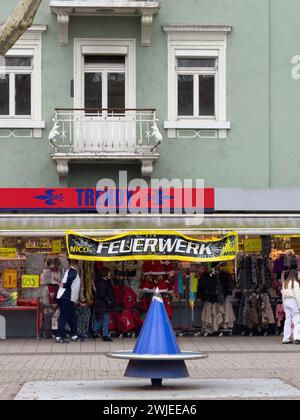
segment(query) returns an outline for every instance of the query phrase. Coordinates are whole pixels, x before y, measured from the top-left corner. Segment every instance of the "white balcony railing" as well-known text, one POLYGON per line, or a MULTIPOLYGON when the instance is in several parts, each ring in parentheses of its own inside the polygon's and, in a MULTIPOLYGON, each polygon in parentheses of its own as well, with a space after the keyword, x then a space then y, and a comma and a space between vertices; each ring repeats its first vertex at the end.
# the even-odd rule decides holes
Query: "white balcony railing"
POLYGON ((158 146, 162 142, 162 137, 157 125, 156 110, 152 109, 56 109, 53 121, 54 125, 49 135, 49 140, 54 149, 54 154, 91 155, 123 155, 138 156, 155 154, 158 146))

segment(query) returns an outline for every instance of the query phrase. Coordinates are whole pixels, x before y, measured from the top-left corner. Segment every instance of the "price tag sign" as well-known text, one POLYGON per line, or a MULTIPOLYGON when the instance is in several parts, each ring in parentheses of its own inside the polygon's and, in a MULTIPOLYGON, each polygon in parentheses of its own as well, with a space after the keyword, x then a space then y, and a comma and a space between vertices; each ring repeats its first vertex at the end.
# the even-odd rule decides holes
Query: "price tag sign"
POLYGON ((247 252, 261 252, 262 250, 262 241, 259 237, 258 239, 245 239, 244 244, 244 251, 247 252))
POLYGON ((38 275, 24 275, 22 276, 22 280, 21 282, 22 288, 39 288, 40 284, 40 276, 38 275))
POLYGON ((4 288, 10 289, 9 288, 15 289, 16 287, 17 289, 17 270, 4 270, 4 288))
POLYGON ((62 241, 60 240, 53 240, 52 243, 52 253, 60 254, 62 250, 62 241))
POLYGON ((15 248, 0 248, 0 258, 16 258, 17 256, 17 249, 15 248))

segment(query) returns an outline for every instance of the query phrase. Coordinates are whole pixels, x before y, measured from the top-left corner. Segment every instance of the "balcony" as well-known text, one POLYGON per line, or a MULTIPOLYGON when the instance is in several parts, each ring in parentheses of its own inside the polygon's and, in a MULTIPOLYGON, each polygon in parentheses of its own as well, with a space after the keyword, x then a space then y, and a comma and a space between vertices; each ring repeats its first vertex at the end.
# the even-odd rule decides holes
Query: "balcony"
POLYGON ((61 185, 68 186, 69 162, 84 163, 91 163, 108 161, 122 163, 141 162, 141 175, 146 178, 152 175, 154 163, 161 157, 157 150, 162 140, 162 136, 157 126, 156 110, 152 109, 56 109, 53 121, 54 125, 49 135, 49 141, 53 148, 52 158, 56 163, 61 185))
POLYGON ((139 16, 141 19, 141 40, 142 46, 151 46, 151 31, 153 22, 153 18, 159 11, 161 6, 159 1, 151 0, 146 0, 142 1, 136 0, 57 0, 50 0, 50 6, 51 12, 57 15, 57 17, 59 28, 59 44, 63 46, 68 45, 68 31, 70 16, 74 15, 81 16, 139 16))

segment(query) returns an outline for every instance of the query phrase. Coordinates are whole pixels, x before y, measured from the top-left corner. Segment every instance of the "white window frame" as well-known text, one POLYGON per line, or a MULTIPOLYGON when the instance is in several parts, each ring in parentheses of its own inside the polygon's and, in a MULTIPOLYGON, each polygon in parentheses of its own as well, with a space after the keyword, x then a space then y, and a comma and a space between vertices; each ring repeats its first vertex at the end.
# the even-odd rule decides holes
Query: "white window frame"
MULTIPOLYGON (((0 73, 4 74, 9 76, 9 115, 4 115, 0 114, 0 118, 9 118, 28 119, 32 120, 33 96, 33 64, 29 67, 20 66, 8 67, 0 67, 0 73), (16 79, 16 75, 20 75, 23 74, 29 74, 31 77, 30 81, 31 86, 30 99, 31 104, 30 115, 16 115, 16 104, 15 98, 16 88, 15 83, 16 79)), ((33 58, 31 50, 28 50, 28 53, 24 53, 24 51, 21 52, 24 54, 19 54, 18 57, 28 57, 33 58)), ((5 56, 10 57, 10 54, 5 56)))
POLYGON ((168 120, 164 122, 164 126, 168 131, 168 138, 176 138, 178 129, 205 130, 218 130, 218 138, 227 138, 227 132, 230 128, 230 123, 226 117, 226 65, 227 35, 231 30, 231 26, 201 26, 179 25, 167 25, 162 28, 168 35, 168 120), (215 58, 217 62, 217 68, 215 80, 215 117, 185 117, 178 116, 178 79, 177 58, 181 57, 198 58, 215 58))
POLYGON ((74 108, 84 108, 84 77, 85 69, 84 56, 85 54, 96 55, 125 55, 125 108, 136 109, 136 41, 133 39, 106 39, 76 38, 74 41, 74 108))
MULTIPOLYGON (((42 33, 46 31, 47 27, 46 25, 34 25, 29 29, 28 29, 9 51, 6 54, 6 56, 32 56, 31 85, 31 116, 0 116, 0 129, 33 129, 33 137, 40 138, 42 137, 42 129, 45 128, 45 121, 42 121, 42 86, 41 65, 42 55, 41 57, 42 43, 42 33)), ((11 89, 9 94, 12 94, 11 89)))
MULTIPOLYGON (((126 73, 125 64, 115 64, 111 63, 103 64, 105 63, 101 64, 85 64, 84 70, 85 74, 88 73, 101 73, 102 75, 102 107, 103 109, 108 108, 108 74, 111 73, 118 73, 125 74, 125 85, 126 83, 126 73)), ((126 97, 126 91, 125 93, 125 99, 126 97)))
POLYGON ((217 120, 217 114, 218 110, 216 106, 218 103, 218 88, 217 84, 218 82, 217 73, 218 63, 217 58, 211 55, 207 57, 207 52, 200 56, 198 55, 195 57, 192 50, 189 55, 176 56, 176 72, 177 76, 176 89, 177 111, 178 114, 178 75, 188 75, 193 76, 193 108, 194 112, 193 116, 183 115, 178 115, 178 119, 206 119, 217 120), (214 115, 199 115, 199 75, 209 76, 214 76, 214 115), (177 58, 185 58, 211 58, 216 60, 216 68, 209 67, 205 68, 189 67, 177 67, 177 58))

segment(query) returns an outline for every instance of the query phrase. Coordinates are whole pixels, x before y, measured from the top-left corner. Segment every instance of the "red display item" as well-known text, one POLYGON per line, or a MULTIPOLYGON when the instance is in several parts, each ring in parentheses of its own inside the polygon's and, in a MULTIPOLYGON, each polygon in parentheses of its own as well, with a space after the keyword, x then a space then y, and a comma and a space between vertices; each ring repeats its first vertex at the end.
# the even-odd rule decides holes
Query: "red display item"
POLYGON ((49 300, 49 304, 51 305, 55 305, 56 303, 56 296, 59 286, 57 285, 48 285, 49 300))
POLYGON ((116 331, 118 328, 118 315, 116 311, 112 311, 111 313, 110 311, 109 329, 111 331, 116 331))
POLYGON ((116 303, 118 305, 122 305, 124 301, 124 295, 123 286, 119 285, 114 285, 113 287, 116 303))
POLYGON ((96 267, 97 272, 101 272, 103 270, 104 264, 102 261, 96 261, 95 265, 96 267))
POLYGON ((148 260, 150 261, 147 260, 142 263, 142 271, 145 275, 152 274, 152 261, 148 260))
POLYGON ((150 260, 148 261, 144 261, 142 265, 142 270, 145 275, 153 274, 154 275, 161 275, 165 274, 165 268, 162 262, 163 261, 154 261, 150 260))
POLYGON ((144 287, 146 282, 147 277, 144 275, 143 275, 140 282, 140 286, 139 288, 141 291, 144 287))
POLYGON ((142 311, 147 312, 149 308, 151 302, 151 298, 147 296, 142 296, 140 300, 140 307, 142 311))
POLYGON ((131 312, 134 320, 135 326, 135 331, 138 332, 139 332, 139 331, 143 324, 143 320, 142 320, 140 315, 136 310, 132 310, 131 312))
POLYGON ((161 275, 165 274, 165 268, 162 262, 163 261, 152 261, 152 274, 155 275, 161 275))
POLYGON ((166 311, 170 319, 172 318, 173 312, 172 304, 170 299, 169 298, 165 298, 163 299, 166 311))
POLYGON ((122 333, 126 333, 134 329, 135 328, 135 324, 134 319, 130 310, 124 310, 118 317, 118 327, 121 332, 122 333))
POLYGON ((165 273, 169 275, 174 275, 175 271, 174 269, 174 265, 173 262, 169 261, 162 261, 162 265, 165 273))
POLYGON ((133 308, 136 304, 137 300, 137 294, 129 287, 125 287, 124 294, 124 308, 127 309, 133 308))
POLYGON ((144 290, 150 291, 154 289, 155 285, 153 280, 151 279, 153 278, 148 277, 145 282, 143 289, 144 290))
POLYGON ((168 290, 169 291, 173 291, 174 289, 174 278, 171 279, 169 278, 165 280, 165 284, 168 290))
POLYGON ((158 288, 160 291, 161 292, 167 292, 169 290, 167 285, 165 281, 162 279, 160 279, 158 283, 158 288))

